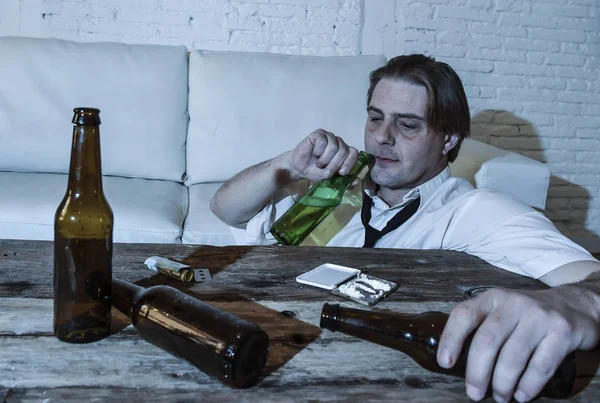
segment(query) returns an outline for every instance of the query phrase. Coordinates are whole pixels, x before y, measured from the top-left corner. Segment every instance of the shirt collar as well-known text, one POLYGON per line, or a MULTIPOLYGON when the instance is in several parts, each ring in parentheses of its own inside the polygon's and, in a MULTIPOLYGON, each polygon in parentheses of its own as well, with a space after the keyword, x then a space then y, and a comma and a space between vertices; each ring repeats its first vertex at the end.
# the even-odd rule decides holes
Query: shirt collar
MULTIPOLYGON (((447 167, 433 178, 411 190, 404 196, 402 202, 392 207, 392 208, 401 207, 420 196, 421 200, 420 205, 424 205, 447 179, 451 176, 450 169, 451 168, 447 167)), ((364 192, 373 199, 379 199, 379 197, 375 195, 375 186, 368 175, 368 181, 365 185, 364 192)))

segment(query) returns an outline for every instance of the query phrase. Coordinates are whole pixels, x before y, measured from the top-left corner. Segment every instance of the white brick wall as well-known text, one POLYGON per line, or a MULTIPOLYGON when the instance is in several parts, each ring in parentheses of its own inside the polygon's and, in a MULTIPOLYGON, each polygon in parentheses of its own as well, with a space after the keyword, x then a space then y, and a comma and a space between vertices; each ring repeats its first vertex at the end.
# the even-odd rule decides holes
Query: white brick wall
POLYGON ((546 213, 566 235, 577 238, 600 234, 600 12, 600 0, 0 0, 0 35, 54 37, 84 41, 108 40, 136 43, 183 44, 191 48, 319 55, 343 55, 383 53, 388 57, 403 53, 419 52, 429 54, 452 65, 463 79, 472 110, 474 138, 511 150, 548 163, 553 172, 546 213))
POLYGON ((460 0, 396 0, 396 9, 401 15, 397 28, 395 53, 424 52, 452 65, 459 73, 467 89, 473 120, 473 137, 505 149, 511 150, 548 163, 554 175, 549 193, 546 213, 561 230, 573 238, 596 237, 600 232, 600 88, 599 82, 600 52, 600 0, 496 0, 492 1, 460 0))
POLYGON ((351 55, 359 53, 362 11, 360 0, 326 0, 322 1, 302 0, 126 0, 0 0, 0 34, 52 37, 82 41, 117 41, 136 43, 183 44, 191 49, 196 48, 219 50, 257 51, 317 55, 351 55), (5 14, 17 15, 22 18, 9 26, 5 25, 5 14), (36 26, 25 24, 23 20, 36 21, 36 26))

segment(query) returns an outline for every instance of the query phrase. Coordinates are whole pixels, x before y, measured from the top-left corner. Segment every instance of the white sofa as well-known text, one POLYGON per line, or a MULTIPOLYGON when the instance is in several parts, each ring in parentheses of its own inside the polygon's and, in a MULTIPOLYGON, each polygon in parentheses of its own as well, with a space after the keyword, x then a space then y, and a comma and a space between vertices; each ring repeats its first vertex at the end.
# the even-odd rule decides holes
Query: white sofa
MULTIPOLYGON (((386 62, 382 56, 320 57, 194 50, 190 54, 185 47, 68 42, 63 40, 0 37, 0 238, 52 240, 54 213, 65 192, 72 134, 72 109, 80 105, 101 108, 101 143, 105 193, 115 215, 114 242, 148 242, 226 245, 234 243, 233 232, 210 212, 209 201, 220 184, 240 170, 289 149, 316 128, 324 128, 340 135, 361 150, 369 72, 386 62)), ((453 174, 468 178, 475 185, 509 191, 533 207, 544 208, 550 172, 545 165, 522 156, 468 139, 452 167, 453 174)))

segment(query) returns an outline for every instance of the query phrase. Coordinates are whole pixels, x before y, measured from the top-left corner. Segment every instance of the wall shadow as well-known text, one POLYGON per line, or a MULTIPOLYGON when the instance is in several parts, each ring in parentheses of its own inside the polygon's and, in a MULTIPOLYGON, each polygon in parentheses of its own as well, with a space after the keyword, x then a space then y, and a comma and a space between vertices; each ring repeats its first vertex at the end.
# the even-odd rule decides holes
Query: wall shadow
MULTIPOLYGON (((471 138, 510 151, 517 153, 549 165, 552 172, 552 160, 549 161, 540 138, 539 133, 532 123, 508 111, 502 110, 485 110, 477 113, 471 120, 471 138)), ((593 244, 600 244, 600 236, 586 228, 586 219, 590 213, 590 202, 591 196, 586 188, 558 177, 553 174, 550 179, 550 183, 547 195, 546 206, 543 212, 556 226, 562 233, 572 239, 585 242, 588 249, 593 249, 593 244)))

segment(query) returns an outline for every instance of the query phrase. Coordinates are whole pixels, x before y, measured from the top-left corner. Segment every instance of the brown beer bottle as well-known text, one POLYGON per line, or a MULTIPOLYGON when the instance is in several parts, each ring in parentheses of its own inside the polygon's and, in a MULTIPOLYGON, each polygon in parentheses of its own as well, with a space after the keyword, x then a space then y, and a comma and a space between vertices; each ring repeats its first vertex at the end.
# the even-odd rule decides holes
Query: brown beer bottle
MULTIPOLYGON (((407 314, 370 311, 341 307, 337 304, 331 304, 325 303, 322 309, 320 327, 332 331, 337 331, 398 350, 408 355, 422 367, 434 372, 465 378, 468 352, 472 336, 467 340, 457 361, 453 367, 448 369, 439 366, 437 362, 437 354, 438 344, 449 315, 441 312, 428 312, 420 314, 407 314)), ((570 353, 558 368, 540 394, 541 397, 558 398, 565 398, 569 396, 574 384, 576 373, 574 353, 570 353)))
POLYGON ((251 386, 261 372, 266 362, 269 349, 269 337, 259 326, 203 302, 169 286, 157 285, 146 289, 114 278, 112 288, 112 302, 115 307, 130 318, 139 335, 146 341, 163 349, 175 356, 186 360, 207 374, 215 377, 225 384, 235 387, 244 387, 251 386))
POLYGON ((66 194, 56 211, 54 229, 54 333, 60 340, 73 343, 90 343, 108 336, 111 326, 111 292, 113 235, 113 213, 103 193, 99 132, 100 118, 98 109, 88 108, 75 108, 73 120, 74 126, 69 175, 66 194))

